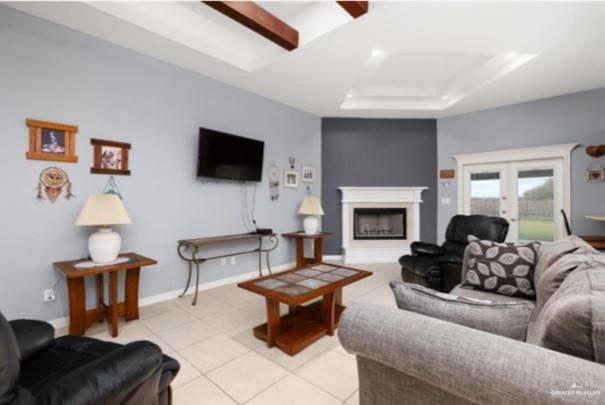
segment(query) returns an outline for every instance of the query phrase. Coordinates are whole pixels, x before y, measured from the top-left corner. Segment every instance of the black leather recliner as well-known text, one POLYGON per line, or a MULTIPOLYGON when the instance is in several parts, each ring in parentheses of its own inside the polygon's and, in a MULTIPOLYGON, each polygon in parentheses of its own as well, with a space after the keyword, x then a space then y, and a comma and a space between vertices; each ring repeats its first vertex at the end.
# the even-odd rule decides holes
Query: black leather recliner
POLYGON ((399 260, 402 270, 402 281, 419 284, 438 291, 448 292, 455 286, 460 283, 462 262, 465 248, 468 243, 468 236, 472 234, 480 239, 498 242, 503 242, 506 238, 509 226, 508 222, 504 218, 479 215, 456 215, 451 219, 446 231, 446 240, 441 246, 423 242, 412 242, 411 247, 412 255, 404 255, 399 260))
POLYGON ((54 329, 46 322, 30 320, 16 320, 9 323, 0 312, 0 404, 104 404, 140 404, 167 405, 172 402, 170 383, 179 371, 179 362, 162 354, 159 347, 149 341, 139 341, 123 345, 80 336, 64 336, 54 340, 54 329))

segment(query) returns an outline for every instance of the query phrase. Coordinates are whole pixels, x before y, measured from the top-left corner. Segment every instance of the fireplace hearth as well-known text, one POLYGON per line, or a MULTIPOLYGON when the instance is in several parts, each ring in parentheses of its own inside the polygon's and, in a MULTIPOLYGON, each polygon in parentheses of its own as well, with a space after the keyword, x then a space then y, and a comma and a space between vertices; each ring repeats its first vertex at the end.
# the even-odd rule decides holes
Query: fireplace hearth
POLYGON ((406 208, 354 208, 353 212, 354 218, 354 229, 353 238, 356 240, 406 240, 406 208))

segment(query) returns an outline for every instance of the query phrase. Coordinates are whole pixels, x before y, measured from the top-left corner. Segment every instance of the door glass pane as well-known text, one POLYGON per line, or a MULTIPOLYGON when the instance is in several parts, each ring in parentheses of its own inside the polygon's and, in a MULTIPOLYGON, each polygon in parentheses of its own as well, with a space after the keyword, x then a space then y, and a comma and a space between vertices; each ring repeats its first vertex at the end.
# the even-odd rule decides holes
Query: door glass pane
POLYGON ((493 216, 499 216, 500 206, 500 174, 497 172, 492 172, 490 173, 472 173, 470 180, 470 213, 493 216))
POLYGON ((528 240, 553 241, 555 233, 554 212, 554 196, 553 192, 554 172, 551 168, 544 170, 520 170, 518 173, 518 185, 519 195, 518 199, 519 223, 519 240, 528 240))

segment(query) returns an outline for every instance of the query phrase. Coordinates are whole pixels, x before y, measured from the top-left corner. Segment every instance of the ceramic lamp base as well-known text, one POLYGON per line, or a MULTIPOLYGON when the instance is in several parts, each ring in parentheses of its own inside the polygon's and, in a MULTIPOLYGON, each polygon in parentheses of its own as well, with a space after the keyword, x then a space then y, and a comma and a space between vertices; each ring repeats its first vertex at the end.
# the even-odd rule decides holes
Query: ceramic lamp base
POLYGON ((313 216, 307 216, 303 221, 303 228, 306 234, 310 235, 319 233, 318 232, 319 226, 319 222, 317 218, 313 216))
POLYGON ((111 228, 101 228, 89 237, 88 245, 90 257, 94 263, 108 263, 116 260, 120 250, 121 244, 121 238, 119 234, 111 230, 111 228))

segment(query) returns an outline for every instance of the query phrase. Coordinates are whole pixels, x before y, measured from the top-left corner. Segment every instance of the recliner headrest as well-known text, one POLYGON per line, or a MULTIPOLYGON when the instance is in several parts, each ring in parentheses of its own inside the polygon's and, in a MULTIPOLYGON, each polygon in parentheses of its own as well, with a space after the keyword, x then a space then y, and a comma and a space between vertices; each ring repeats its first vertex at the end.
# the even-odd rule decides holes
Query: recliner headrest
POLYGON ((466 245, 468 242, 468 235, 473 235, 480 239, 498 242, 504 242, 508 231, 509 224, 505 219, 498 217, 494 217, 482 215, 455 215, 451 220, 446 231, 446 240, 450 242, 460 243, 466 245))

